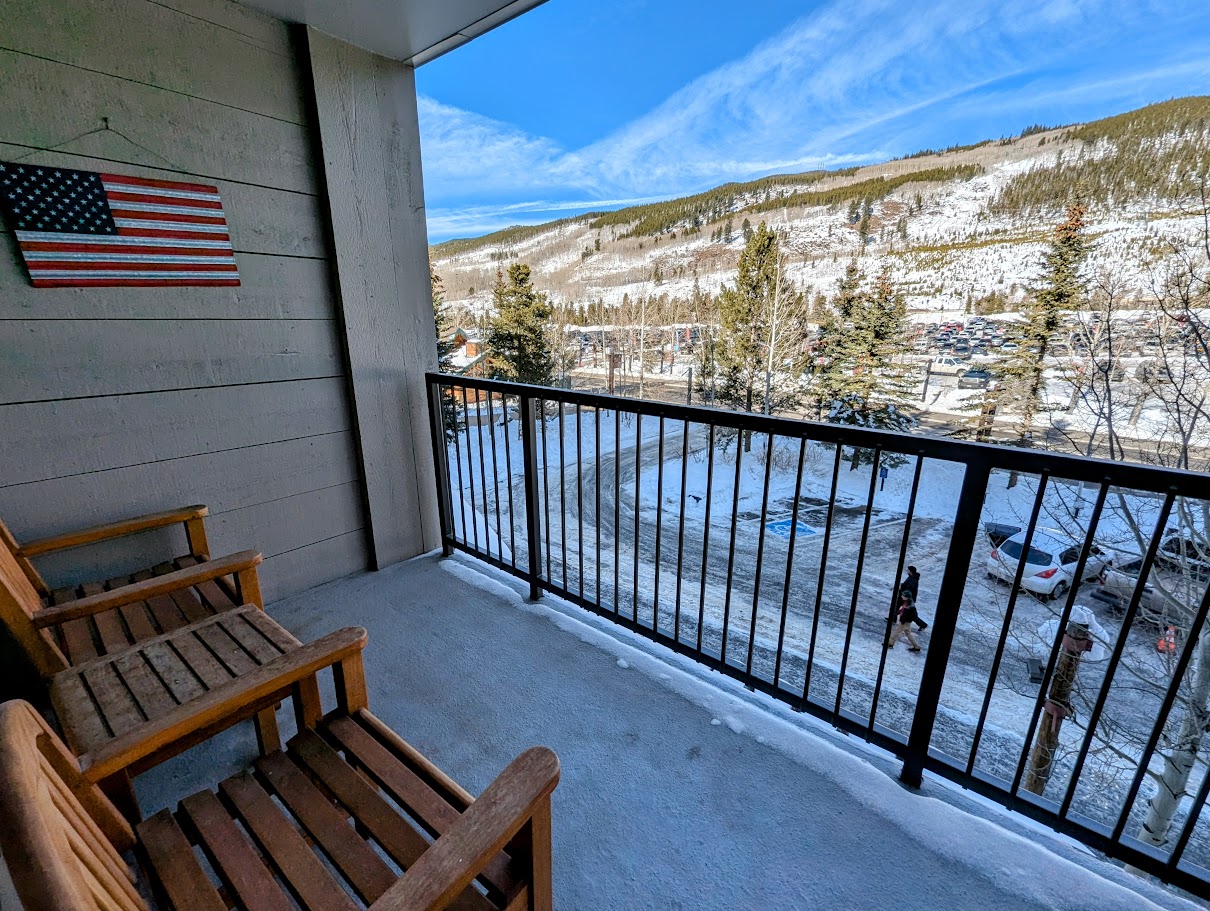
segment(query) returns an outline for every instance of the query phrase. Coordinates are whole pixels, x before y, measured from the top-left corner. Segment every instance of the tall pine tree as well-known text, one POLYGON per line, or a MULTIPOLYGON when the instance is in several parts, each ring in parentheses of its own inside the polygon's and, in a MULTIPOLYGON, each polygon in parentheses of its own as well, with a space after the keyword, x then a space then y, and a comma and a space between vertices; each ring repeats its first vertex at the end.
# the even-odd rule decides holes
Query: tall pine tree
MULTIPOLYGON (((823 324, 811 389, 818 415, 831 422, 886 430, 907 431, 917 423, 910 413, 912 382, 902 358, 907 351, 906 306, 903 296, 895 287, 889 268, 884 268, 871 287, 866 288, 855 263, 850 263, 833 300, 833 308, 823 324)), ((853 450, 853 466, 872 458, 872 451, 853 450)))
MULTIPOLYGON (((444 289, 442 280, 430 264, 430 277, 436 339, 437 362, 439 372, 449 374, 456 372, 452 360, 455 349, 447 308, 444 299, 444 289)), ((452 387, 442 387, 442 404, 443 420, 447 439, 452 440, 459 425, 458 409, 453 394, 452 387)))
POLYGON ((554 379, 555 362, 547 331, 552 315, 552 309, 546 295, 533 287, 530 267, 517 262, 509 267, 506 277, 499 274, 493 293, 495 313, 487 334, 488 368, 492 378, 538 385, 551 385, 554 379))
POLYGON ((708 361, 701 362, 701 384, 711 387, 716 404, 735 410, 773 413, 794 407, 803 399, 801 337, 804 324, 802 300, 781 266, 778 236, 763 222, 753 231, 739 259, 735 285, 724 287, 718 299, 720 325, 717 340, 711 347, 708 361))
POLYGON ((441 278, 430 265, 430 274, 435 327, 438 370, 443 373, 453 373, 452 358, 455 347, 447 308, 445 304, 443 283, 441 278))
POLYGON ((1043 258, 1041 282, 1032 292, 1023 311, 1025 321, 1019 347, 999 368, 1000 381, 986 398, 998 410, 1003 404, 1018 404, 1020 412, 1019 438, 1022 445, 1031 445, 1037 413, 1045 407, 1045 362, 1065 313, 1079 309, 1087 292, 1082 270, 1088 251, 1088 243, 1084 234, 1086 207, 1079 198, 1067 207, 1066 219, 1055 228, 1048 248, 1043 258))

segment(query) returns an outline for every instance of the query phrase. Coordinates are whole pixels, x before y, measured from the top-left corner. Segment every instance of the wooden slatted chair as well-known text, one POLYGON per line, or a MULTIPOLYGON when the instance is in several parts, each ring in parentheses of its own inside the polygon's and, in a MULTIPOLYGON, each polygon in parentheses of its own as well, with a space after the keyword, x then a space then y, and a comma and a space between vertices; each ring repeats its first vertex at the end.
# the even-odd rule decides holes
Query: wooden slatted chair
MULTIPOLYGON (((0 619, 29 657, 50 690, 51 699, 71 748, 81 755, 177 707, 182 702, 242 674, 301 644, 295 637, 263 614, 257 570, 262 555, 248 550, 83 596, 62 604, 46 605, 10 547, 0 547, 0 619)), ((103 784, 130 815, 138 815, 128 777, 139 770, 132 768, 103 784)), ((264 752, 279 745, 276 715, 270 706, 256 716, 257 737, 264 752)))
POLYGON ((133 848, 160 907, 169 911, 287 911, 296 907, 309 911, 439 911, 444 908, 551 911, 551 795, 560 777, 557 757, 544 747, 531 748, 514 760, 476 800, 368 711, 362 662, 365 630, 344 629, 286 655, 208 695, 196 710, 161 719, 154 732, 130 737, 79 763, 27 703, 14 701, 0 705, 0 848, 24 911, 149 911, 138 877, 122 856, 133 848), (291 698, 300 733, 281 751, 261 757, 249 769, 152 816, 132 828, 88 778, 88 765, 126 765, 171 739, 203 733, 233 711, 243 712, 291 698), (331 666, 336 685, 337 708, 323 717, 316 674, 331 666))
MULTIPOLYGON (((0 542, 8 549, 44 604, 57 607, 84 601, 87 606, 92 598, 161 576, 172 575, 175 581, 183 579, 179 574, 211 559, 204 521, 209 509, 203 505, 195 505, 81 529, 20 544, 4 523, 0 520, 0 542), (183 526, 188 553, 124 576, 50 589, 32 561, 39 557, 176 525, 183 526)), ((234 586, 226 577, 231 569, 207 578, 204 573, 189 577, 197 581, 174 586, 168 593, 153 600, 138 599, 114 608, 84 612, 59 624, 52 634, 67 660, 73 664, 123 649, 134 643, 246 603, 263 603, 255 574, 243 565, 244 577, 234 586)), ((248 551, 238 556, 248 558, 248 551)))

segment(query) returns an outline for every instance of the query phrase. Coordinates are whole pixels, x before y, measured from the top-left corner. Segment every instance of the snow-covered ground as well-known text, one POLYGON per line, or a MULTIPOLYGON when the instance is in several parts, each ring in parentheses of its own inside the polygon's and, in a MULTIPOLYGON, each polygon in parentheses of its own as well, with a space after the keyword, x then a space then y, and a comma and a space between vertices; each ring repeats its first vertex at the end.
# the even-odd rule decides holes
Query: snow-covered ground
MULTIPOLYGON (((913 457, 891 465, 884 485, 868 463, 851 467, 850 450, 842 451, 832 496, 835 448, 813 443, 804 448, 800 482, 798 441, 778 440, 769 455, 766 438, 758 433, 745 453, 740 440, 717 433, 712 443, 705 428, 652 418, 568 408, 539 424, 541 572, 553 584, 741 668, 782 689, 875 722, 906 738, 923 664, 920 654, 882 649, 900 558, 922 570, 920 613, 934 618, 964 467, 956 462, 924 459, 908 528, 908 507, 916 465, 913 457)), ((986 699, 986 722, 974 768, 1012 780, 1036 709, 1038 688, 1029 678, 1025 659, 1046 655, 1050 645, 1036 634, 1063 606, 1020 594, 1009 617, 1009 587, 989 578, 984 567, 991 546, 983 539, 969 543, 971 558, 933 746, 965 763, 986 699), (1002 642, 1005 654, 993 676, 993 662, 1002 642)), ((497 427, 473 418, 449 451, 455 533, 505 564, 527 565, 521 445, 515 413, 504 428, 496 402, 497 427)), ((1112 680, 1105 715, 1075 795, 1074 809, 1112 826, 1161 699, 1171 661, 1156 652, 1156 630, 1138 624, 1127 633, 1122 669, 1112 680)), ((1123 563, 1141 551, 1132 526, 1152 533, 1161 503, 1156 497, 1114 490, 1108 498, 1094 540, 1123 563)), ((1046 487, 1039 526, 1083 540, 1096 491, 1054 479, 1046 487)), ((994 473, 983 506, 982 521, 1025 526, 1037 495, 1038 478, 994 473)), ((1085 728, 1080 715, 1063 727, 1060 755, 1048 795, 1060 797, 1085 728)), ((1086 662, 1079 679, 1081 706, 1095 701, 1105 667, 1086 662)), ((1101 603, 1081 596, 1113 640, 1121 626, 1101 603)), ((1189 856, 1210 861, 1210 826, 1199 825, 1189 856)), ((1152 790, 1148 781, 1132 811, 1135 826, 1152 790)), ((1206 774, 1199 763, 1191 788, 1206 774)))

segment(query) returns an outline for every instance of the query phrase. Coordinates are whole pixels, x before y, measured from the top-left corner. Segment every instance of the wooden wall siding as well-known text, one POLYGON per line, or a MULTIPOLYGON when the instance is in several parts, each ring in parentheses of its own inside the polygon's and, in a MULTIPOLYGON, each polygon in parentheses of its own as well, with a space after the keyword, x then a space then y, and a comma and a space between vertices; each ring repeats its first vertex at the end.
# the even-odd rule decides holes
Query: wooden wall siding
POLYGON ((338 274, 346 344, 356 410, 374 564, 381 567, 432 548, 439 542, 423 373, 435 365, 431 302, 414 76, 413 70, 308 28, 307 40, 338 274), (415 517, 411 522, 398 522, 399 515, 415 517))
MULTIPOLYGON (((360 466, 323 200, 299 59, 288 26, 226 0, 83 0, 50 6, 33 0, 0 0, 4 36, 0 59, 0 157, 148 177, 213 182, 222 194, 243 283, 239 288, 32 290, 10 234, 0 231, 0 513, 18 535, 29 537, 181 503, 204 502, 211 506, 210 539, 215 551, 257 547, 266 554, 262 577, 266 598, 276 598, 365 567, 368 560, 360 466)), ((119 570, 138 562, 129 544, 80 552, 45 565, 52 581, 119 570)), ((169 532, 138 540, 148 550, 178 553, 182 542, 169 532)))

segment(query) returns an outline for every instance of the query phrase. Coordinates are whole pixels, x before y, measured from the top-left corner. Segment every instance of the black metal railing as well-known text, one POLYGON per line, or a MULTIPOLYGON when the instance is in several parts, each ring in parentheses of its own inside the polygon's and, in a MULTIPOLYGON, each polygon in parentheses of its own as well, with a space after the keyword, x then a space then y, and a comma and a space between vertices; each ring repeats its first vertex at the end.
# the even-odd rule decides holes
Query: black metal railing
POLYGON ((463 550, 528 582, 532 598, 551 592, 903 758, 902 780, 917 787, 926 769, 1200 895, 1210 888, 1210 821, 1201 821, 1210 786, 1202 739, 1210 720, 1210 631, 1202 635, 1210 600, 1210 477, 1186 471, 502 382, 432 374, 427 376, 444 551, 463 550), (910 563, 923 569, 917 606, 930 623, 921 655, 888 647, 899 581, 910 563))

